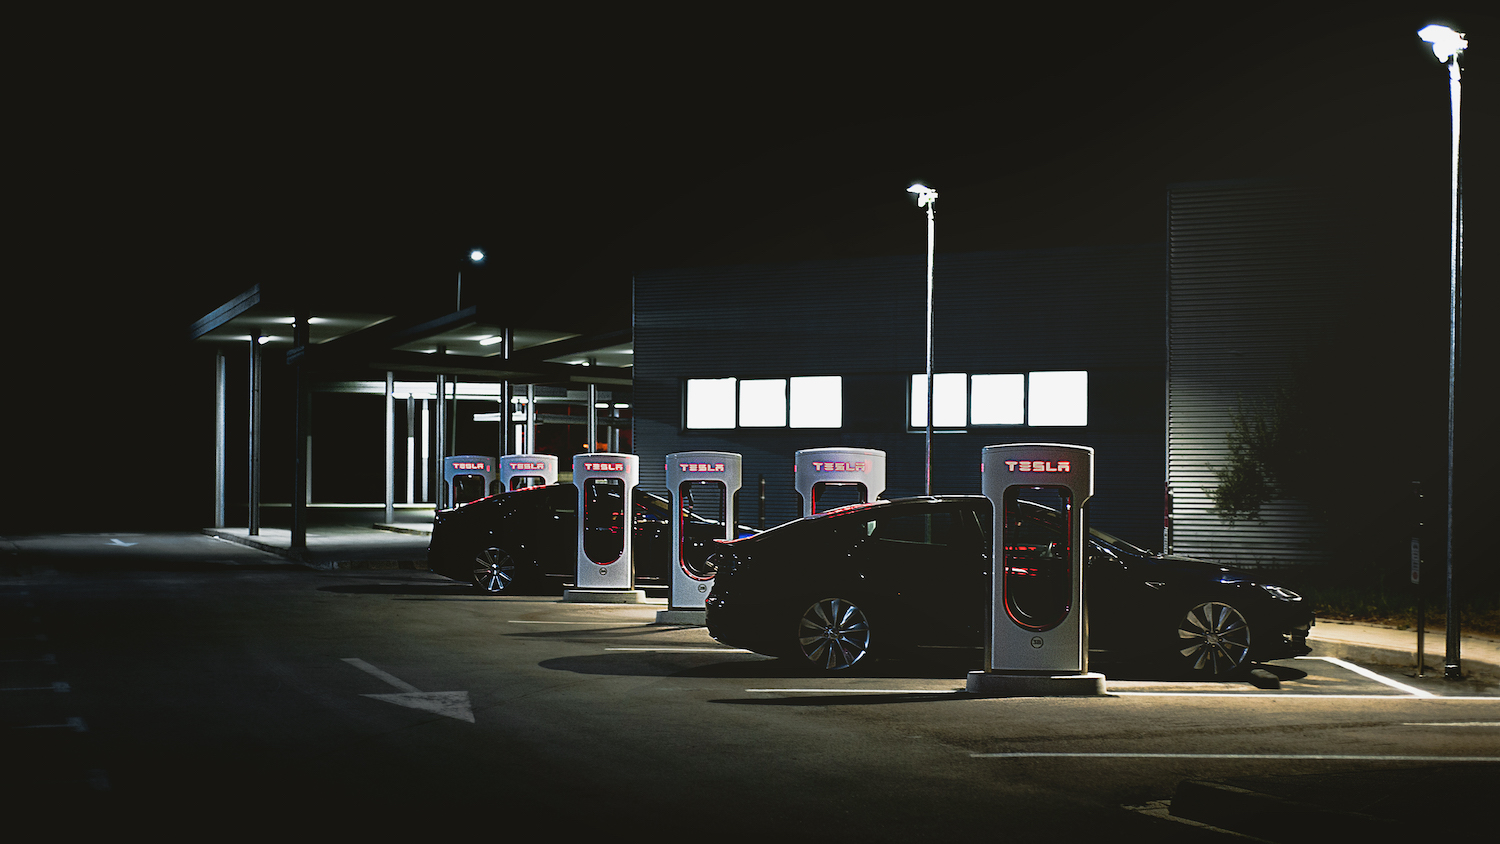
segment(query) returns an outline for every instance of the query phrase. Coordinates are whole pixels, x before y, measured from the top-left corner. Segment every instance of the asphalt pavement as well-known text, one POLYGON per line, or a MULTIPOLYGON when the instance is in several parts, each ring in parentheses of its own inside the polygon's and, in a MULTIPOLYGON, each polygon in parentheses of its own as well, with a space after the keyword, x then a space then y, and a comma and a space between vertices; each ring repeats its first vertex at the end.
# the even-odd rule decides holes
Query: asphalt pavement
MULTIPOLYGON (((1184 780, 1172 799, 1156 809, 1162 817, 1185 823, 1195 823, 1267 841, 1303 841, 1361 832, 1386 840, 1406 830, 1415 833, 1425 828, 1423 818, 1433 807, 1452 806, 1466 812, 1482 811, 1489 796, 1478 790, 1492 787, 1498 773, 1492 768, 1476 776, 1476 766, 1437 764, 1417 772, 1408 767, 1288 777, 1262 777, 1212 781, 1184 780)), ((293 563, 324 570, 424 569, 432 516, 431 507, 401 507, 389 522, 382 506, 311 509, 305 549, 293 549, 288 514, 272 512, 255 536, 243 527, 205 528, 204 534, 273 554, 293 563)), ((1345 660, 1358 665, 1383 667, 1391 674, 1442 679, 1446 657, 1444 630, 1429 630, 1424 639, 1425 669, 1417 671, 1418 639, 1416 631, 1323 620, 1316 625, 1310 638, 1313 656, 1345 660)), ((1500 640, 1466 634, 1460 642, 1464 685, 1491 692, 1500 681, 1500 640)), ((20 554, 15 542, 3 542, 0 550, 20 554)))
MULTIPOLYGON (((1270 842, 1324 841, 1353 833, 1385 840, 1430 829, 1430 807, 1449 806, 1472 812, 1487 804, 1497 773, 1475 776, 1472 765, 1436 765, 1422 770, 1363 770, 1313 775, 1182 781, 1172 799, 1151 810, 1164 818, 1270 842)), ((255 537, 242 528, 209 529, 205 532, 226 540, 245 544, 319 568, 424 568, 432 515, 431 508, 398 508, 395 519, 387 523, 383 509, 312 512, 305 549, 292 550, 290 530, 263 527, 255 537)), ((1413 678, 1445 676, 1446 632, 1430 629, 1420 643, 1416 630, 1400 630, 1368 624, 1322 620, 1309 637, 1313 655, 1398 670, 1413 678)), ((1491 687, 1500 682, 1500 641, 1468 634, 1459 641, 1464 684, 1491 687)))
MULTIPOLYGON (((318 569, 424 568, 433 515, 432 507, 397 506, 393 521, 386 521, 383 505, 357 507, 312 507, 305 548, 293 550, 289 528, 264 525, 254 537, 243 527, 208 528, 203 531, 218 538, 257 548, 318 569)), ((1423 655, 1423 674, 1442 676, 1445 670, 1446 634, 1441 628, 1430 628, 1420 642, 1416 630, 1387 628, 1363 623, 1319 620, 1309 638, 1315 656, 1332 657, 1365 664, 1410 668, 1415 674, 1419 647, 1423 655)), ((1467 634, 1460 639, 1461 666, 1465 674, 1500 682, 1500 640, 1467 634)), ((272 525, 287 522, 287 513, 273 513, 265 520, 272 525)))

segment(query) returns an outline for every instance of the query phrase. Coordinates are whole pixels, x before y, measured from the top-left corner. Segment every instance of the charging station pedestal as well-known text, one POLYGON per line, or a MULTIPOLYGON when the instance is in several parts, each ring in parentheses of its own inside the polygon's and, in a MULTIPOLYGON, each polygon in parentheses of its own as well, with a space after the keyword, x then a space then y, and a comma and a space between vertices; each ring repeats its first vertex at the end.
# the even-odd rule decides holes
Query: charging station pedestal
POLYGON ((736 534, 735 496, 742 484, 742 455, 727 452, 696 451, 667 454, 665 465, 669 495, 672 505, 672 564, 668 609, 657 613, 657 623, 705 624, 705 601, 714 581, 714 573, 705 560, 714 549, 712 539, 734 539, 736 534), (707 532, 713 521, 722 524, 716 536, 710 537, 707 532))
POLYGON ((495 479, 495 462, 492 457, 480 455, 457 455, 445 457, 443 470, 444 486, 448 497, 447 506, 450 508, 489 496, 490 483, 495 479))
POLYGON ((633 588, 633 563, 634 493, 638 484, 639 456, 631 454, 596 453, 576 455, 573 460, 573 481, 579 492, 578 509, 576 588, 564 592, 566 601, 606 603, 643 603, 644 592, 633 588))
POLYGON ((985 447, 982 458, 982 490, 993 506, 990 631, 985 650, 985 669, 968 674, 967 691, 987 697, 1024 696, 1105 695, 1105 676, 1088 671, 1087 619, 1083 583, 1088 538, 1086 506, 1093 493, 1093 449, 1062 444, 1011 444, 985 447))
POLYGON ((506 492, 533 487, 556 484, 558 475, 558 459, 555 455, 535 454, 514 454, 501 457, 499 463, 501 491, 506 492))
POLYGON ((831 447, 796 451, 794 464, 795 484, 804 517, 839 507, 878 499, 886 490, 886 455, 884 451, 858 448, 831 447))

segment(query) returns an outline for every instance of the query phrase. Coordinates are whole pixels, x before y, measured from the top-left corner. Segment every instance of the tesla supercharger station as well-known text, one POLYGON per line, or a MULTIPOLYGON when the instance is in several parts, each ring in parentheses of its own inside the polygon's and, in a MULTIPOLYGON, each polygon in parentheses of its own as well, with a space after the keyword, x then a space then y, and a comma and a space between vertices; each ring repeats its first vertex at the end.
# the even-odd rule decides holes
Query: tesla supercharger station
POLYGON ((795 485, 801 504, 801 513, 804 517, 845 505, 876 500, 886 491, 886 455, 884 451, 870 449, 831 447, 796 451, 794 465, 795 485))
POLYGON ((694 451, 667 455, 665 465, 669 494, 673 505, 672 542, 674 564, 672 570, 668 610, 657 614, 657 622, 702 623, 706 598, 713 584, 714 573, 705 561, 713 546, 699 544, 697 540, 710 540, 706 532, 689 535, 688 524, 719 522, 723 529, 713 538, 733 539, 736 535, 735 497, 742 484, 742 456, 736 452, 694 451))
POLYGON ((489 456, 475 455, 456 455, 445 458, 443 474, 448 497, 447 506, 453 507, 486 497, 489 493, 490 484, 495 478, 495 460, 489 456))
POLYGON ((1104 695, 1104 675, 1088 672, 1087 619, 1083 583, 1087 538, 1087 504, 1093 493, 1093 450, 1087 447, 1056 444, 1010 444, 985 447, 982 454, 982 491, 993 507, 990 629, 985 651, 985 669, 968 674, 969 692, 990 696, 1104 695), (1025 501, 1049 509, 1055 516, 1027 505, 1025 501))
POLYGON ((564 594, 567 600, 619 603, 638 603, 644 600, 644 593, 633 588, 633 570, 632 549, 634 492, 638 483, 639 459, 637 455, 613 453, 577 454, 573 460, 573 481, 579 490, 576 587, 564 594))
POLYGON ((556 483, 558 475, 558 459, 555 455, 533 454, 515 454, 501 457, 499 463, 501 491, 505 492, 539 486, 544 486, 556 483))

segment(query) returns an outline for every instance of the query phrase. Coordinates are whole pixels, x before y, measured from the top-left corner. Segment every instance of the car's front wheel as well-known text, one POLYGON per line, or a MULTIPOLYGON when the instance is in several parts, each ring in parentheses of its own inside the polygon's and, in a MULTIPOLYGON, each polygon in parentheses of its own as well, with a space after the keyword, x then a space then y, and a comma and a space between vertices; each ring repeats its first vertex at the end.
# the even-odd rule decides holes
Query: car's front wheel
POLYGON ((484 593, 497 595, 514 590, 516 569, 515 563, 508 553, 496 547, 490 547, 480 551, 476 556, 472 582, 484 593))
POLYGON ((1179 619, 1176 632, 1175 659, 1179 667, 1195 677, 1218 678, 1233 676, 1249 666, 1252 629, 1246 616, 1233 606, 1222 602, 1206 601, 1191 607, 1179 619))
POLYGON ((797 635, 798 653, 807 664, 821 671, 830 672, 847 671, 871 662, 872 645, 875 640, 870 620, 865 609, 851 600, 841 597, 827 597, 812 602, 803 611, 798 622, 797 635))

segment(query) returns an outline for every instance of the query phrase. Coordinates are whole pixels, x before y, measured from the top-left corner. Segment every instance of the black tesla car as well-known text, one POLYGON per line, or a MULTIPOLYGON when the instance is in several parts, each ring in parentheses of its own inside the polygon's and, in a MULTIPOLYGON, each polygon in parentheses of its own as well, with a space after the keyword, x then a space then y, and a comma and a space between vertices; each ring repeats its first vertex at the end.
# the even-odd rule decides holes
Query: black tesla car
MULTIPOLYGON (((577 567, 579 491, 575 484, 548 485, 501 493, 436 513, 428 553, 429 569, 448 578, 471 583, 488 594, 549 591, 574 581, 577 567)), ((670 575, 672 531, 668 499, 636 489, 630 530, 635 581, 646 584, 666 584, 670 575)), ((591 484, 588 493, 599 498, 587 507, 595 522, 585 526, 585 549, 602 548, 599 560, 616 557, 621 544, 623 488, 617 484, 591 484)), ((686 529, 684 564, 690 572, 706 577, 712 573, 705 561, 716 539, 723 538, 723 522, 689 513, 686 529)), ((738 536, 750 532, 742 527, 738 536)))
MULTIPOLYGON (((920 646, 982 646, 987 634, 990 599, 992 504, 984 496, 935 496, 855 505, 792 521, 750 538, 724 543, 709 558, 717 573, 706 607, 708 632, 722 644, 801 661, 820 671, 842 672, 920 646)), ((1313 614, 1298 594, 1249 574, 1210 562, 1149 552, 1101 531, 1091 529, 1086 552, 1085 587, 1090 650, 1097 657, 1122 657, 1198 677, 1231 677, 1256 662, 1305 654, 1313 614)), ((1066 546, 1065 513, 1023 499, 1007 514, 1008 566, 1015 598, 1008 610, 1020 620, 1068 595, 1071 576, 1057 562, 1066 546)))

